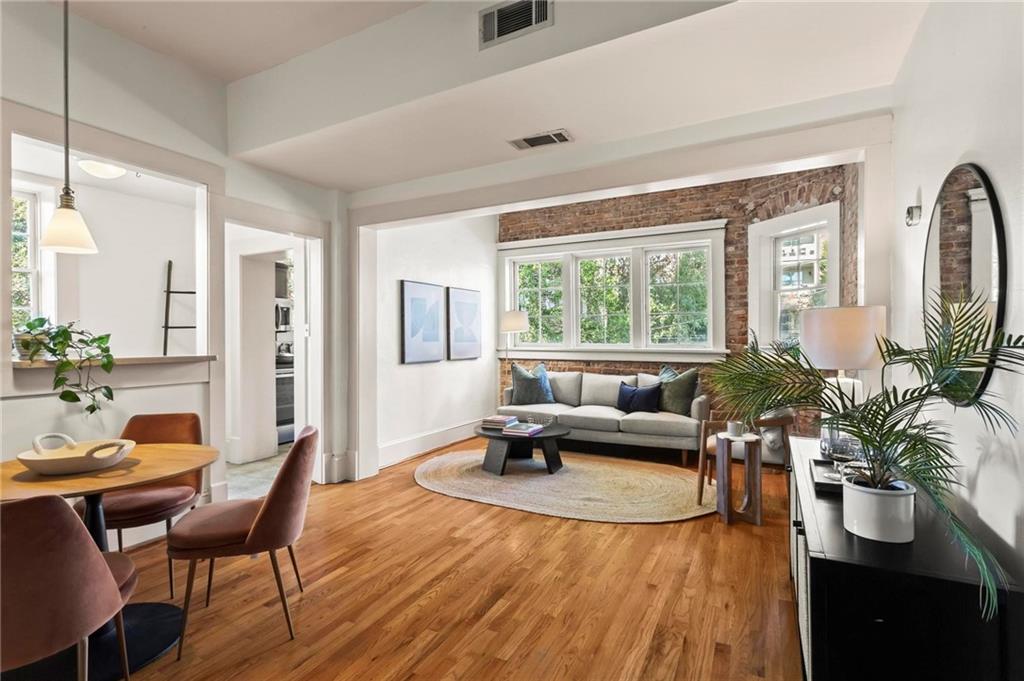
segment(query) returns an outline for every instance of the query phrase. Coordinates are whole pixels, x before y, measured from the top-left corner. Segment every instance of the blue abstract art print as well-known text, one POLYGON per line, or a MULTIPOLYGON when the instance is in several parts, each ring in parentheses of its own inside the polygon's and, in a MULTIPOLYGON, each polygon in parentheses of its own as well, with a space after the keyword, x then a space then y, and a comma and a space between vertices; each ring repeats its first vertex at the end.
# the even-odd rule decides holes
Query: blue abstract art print
POLYGON ((444 290, 442 286, 406 280, 401 280, 402 311, 402 363, 406 364, 443 361, 445 345, 444 336, 444 290))
POLYGON ((481 296, 480 291, 449 287, 448 292, 448 359, 453 360, 475 359, 480 357, 482 345, 481 340, 482 329, 481 296))

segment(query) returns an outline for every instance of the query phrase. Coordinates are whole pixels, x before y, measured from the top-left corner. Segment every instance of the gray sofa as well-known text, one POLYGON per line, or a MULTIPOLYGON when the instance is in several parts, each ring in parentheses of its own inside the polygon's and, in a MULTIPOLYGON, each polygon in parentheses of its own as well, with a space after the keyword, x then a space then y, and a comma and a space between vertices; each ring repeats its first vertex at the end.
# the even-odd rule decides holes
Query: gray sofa
POLYGON ((650 374, 610 375, 575 372, 548 372, 555 403, 512 405, 512 388, 506 388, 498 412, 504 415, 515 415, 521 422, 532 418, 541 423, 556 422, 571 428, 570 440, 674 449, 697 452, 701 421, 708 418, 710 408, 707 396, 701 395, 694 399, 688 416, 667 412, 636 412, 627 414, 616 408, 620 382, 642 387, 659 383, 659 377, 650 374))

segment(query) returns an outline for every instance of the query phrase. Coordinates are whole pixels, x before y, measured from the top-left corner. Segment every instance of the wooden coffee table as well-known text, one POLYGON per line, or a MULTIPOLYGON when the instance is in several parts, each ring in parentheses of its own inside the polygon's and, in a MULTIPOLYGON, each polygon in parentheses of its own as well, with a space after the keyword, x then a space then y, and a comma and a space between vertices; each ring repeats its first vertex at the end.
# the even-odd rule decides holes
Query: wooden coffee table
POLYGON ((535 444, 539 443, 542 449, 548 473, 553 474, 563 467, 556 439, 568 436, 571 430, 563 425, 546 426, 540 433, 531 437, 503 435, 501 428, 485 428, 478 425, 475 430, 476 435, 489 439, 488 446, 482 467, 486 471, 499 476, 504 475, 508 458, 532 458, 535 444))

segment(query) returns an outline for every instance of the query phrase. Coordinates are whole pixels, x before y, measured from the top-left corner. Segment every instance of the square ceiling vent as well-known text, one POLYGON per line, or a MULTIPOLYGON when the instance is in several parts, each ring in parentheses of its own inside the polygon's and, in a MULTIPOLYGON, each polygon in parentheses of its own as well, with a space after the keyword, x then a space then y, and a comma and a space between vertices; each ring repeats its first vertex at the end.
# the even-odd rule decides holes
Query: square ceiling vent
POLYGON ((481 50, 522 36, 553 24, 553 0, 510 0, 489 7, 479 12, 479 45, 481 50))

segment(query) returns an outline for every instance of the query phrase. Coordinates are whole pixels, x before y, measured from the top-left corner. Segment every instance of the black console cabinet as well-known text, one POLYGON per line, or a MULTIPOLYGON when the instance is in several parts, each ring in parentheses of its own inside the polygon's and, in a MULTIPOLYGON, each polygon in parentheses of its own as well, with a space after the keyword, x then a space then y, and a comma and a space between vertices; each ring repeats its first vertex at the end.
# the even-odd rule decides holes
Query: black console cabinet
POLYGON ((842 494, 816 493, 809 472, 809 459, 818 456, 816 440, 793 438, 792 469, 790 473, 790 556, 805 674, 807 681, 1024 681, 1024 595, 1015 584, 1000 593, 999 614, 989 622, 980 618, 976 570, 959 549, 926 499, 917 497, 915 540, 907 544, 889 544, 860 538, 844 530, 842 520, 842 494))

